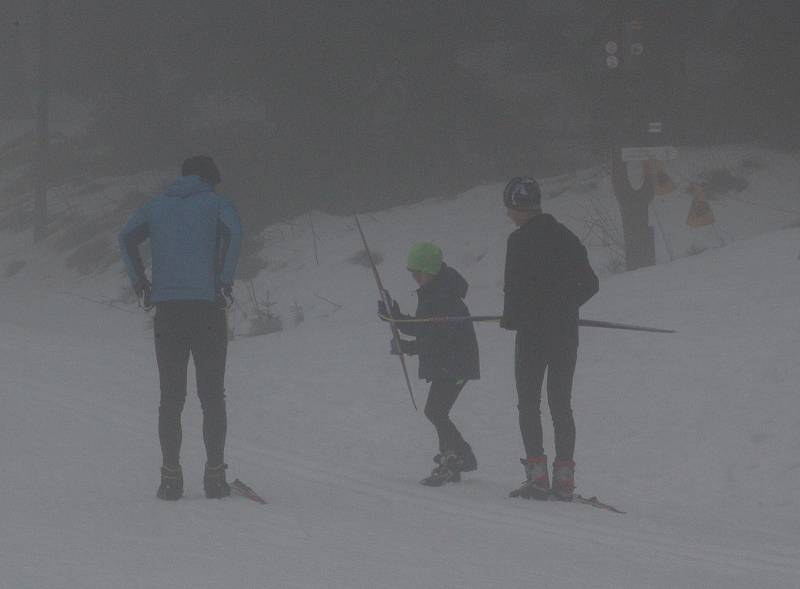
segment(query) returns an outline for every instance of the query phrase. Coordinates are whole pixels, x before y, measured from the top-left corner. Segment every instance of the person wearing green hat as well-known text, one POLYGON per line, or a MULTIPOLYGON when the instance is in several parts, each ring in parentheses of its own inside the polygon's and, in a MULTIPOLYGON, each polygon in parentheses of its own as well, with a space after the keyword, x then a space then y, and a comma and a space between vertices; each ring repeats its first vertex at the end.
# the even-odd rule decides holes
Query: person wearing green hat
MULTIPOLYGON (((419 378, 431 383, 424 413, 436 429, 440 452, 433 458, 437 465, 421 483, 430 486, 440 486, 446 483, 460 481, 461 473, 477 469, 477 460, 471 448, 448 415, 468 380, 480 379, 478 344, 473 325, 469 320, 443 323, 409 322, 396 324, 400 332, 415 339, 401 341, 399 351, 393 338, 391 345, 391 353, 417 355, 419 359, 419 378)), ((456 270, 444 263, 441 249, 433 243, 424 242, 413 245, 408 253, 406 266, 418 285, 418 305, 414 319, 444 316, 469 316, 469 311, 464 301, 469 284, 456 270)), ((379 301, 380 317, 407 320, 412 318, 401 312, 396 301, 390 303, 392 309, 387 309, 383 301, 379 301)))

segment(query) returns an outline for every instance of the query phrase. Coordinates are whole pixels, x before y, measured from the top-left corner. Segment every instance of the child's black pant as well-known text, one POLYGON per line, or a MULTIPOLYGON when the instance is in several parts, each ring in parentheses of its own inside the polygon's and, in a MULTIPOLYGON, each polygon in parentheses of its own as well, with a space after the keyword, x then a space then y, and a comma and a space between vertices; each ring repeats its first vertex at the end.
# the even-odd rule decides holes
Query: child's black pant
POLYGON ((227 349, 227 329, 225 311, 209 301, 169 301, 158 304, 154 322, 155 346, 160 382, 159 435, 164 465, 173 468, 178 467, 182 434, 181 425, 181 416, 187 393, 187 370, 190 353, 195 363, 197 390, 203 413, 203 433, 208 465, 218 465, 224 461, 224 449, 227 425, 224 384, 227 349))
POLYGON ((425 416, 429 419, 436 429, 439 440, 439 446, 440 452, 451 451, 459 454, 467 445, 459 431, 449 417, 450 411, 467 381, 443 380, 432 380, 424 412, 425 416))

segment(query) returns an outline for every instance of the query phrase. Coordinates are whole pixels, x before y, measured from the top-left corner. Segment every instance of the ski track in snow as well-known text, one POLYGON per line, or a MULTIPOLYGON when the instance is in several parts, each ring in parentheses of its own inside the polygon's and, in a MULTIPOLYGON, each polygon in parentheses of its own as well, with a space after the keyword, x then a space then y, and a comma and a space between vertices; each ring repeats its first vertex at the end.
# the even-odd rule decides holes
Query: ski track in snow
MULTIPOLYGON (((765 574, 790 580, 800 578, 797 547, 762 544, 752 550, 730 541, 712 544, 705 540, 684 539, 640 527, 632 516, 595 512, 591 507, 506 499, 502 485, 488 483, 477 474, 461 484, 433 490, 417 486, 414 481, 401 480, 390 471, 369 473, 350 468, 331 467, 298 453, 264 448, 234 438, 229 452, 251 472, 267 471, 284 491, 300 485, 307 495, 334 497, 332 503, 378 512, 389 504, 393 509, 458 522, 458 526, 501 537, 527 538, 533 545, 547 537, 547 541, 573 547, 576 557, 596 546, 611 555, 625 554, 625 558, 641 562, 651 561, 662 568, 700 567, 709 573, 746 574, 756 578, 765 574)), ((27 374, 14 378, 14 367, 30 370, 26 358, 35 357, 38 351, 19 346, 20 337, 14 350, 4 345, 7 380, 14 390, 25 390, 26 413, 55 412, 72 427, 92 427, 102 438, 113 433, 145 445, 154 435, 153 417, 67 388, 53 395, 47 373, 68 372, 72 359, 62 355, 68 366, 52 365, 44 375, 27 374)), ((240 544, 247 544, 247 539, 264 541, 262 534, 268 529, 267 545, 289 550, 305 550, 311 538, 325 537, 324 546, 329 550, 369 542, 370 532, 359 517, 349 529, 338 520, 333 528, 322 518, 313 523, 304 516, 302 523, 281 511, 291 503, 292 496, 282 496, 266 507, 245 506, 252 511, 250 528, 238 534, 240 544)), ((51 543, 81 546, 81 536, 93 530, 59 530, 57 540, 49 536, 47 523, 18 522, 6 528, 6 533, 18 539, 28 539, 25 555, 15 554, 15 566, 32 572, 38 559, 53 559, 51 543)), ((208 513, 205 501, 195 501, 191 494, 176 506, 179 514, 188 514, 196 524, 213 525, 214 515, 208 513)), ((115 534, 115 542, 104 547, 112 559, 121 546, 128 551, 148 544, 147 534, 115 534)), ((59 550, 61 556, 52 561, 54 566, 80 566, 83 561, 74 552, 59 550)), ((207 559, 205 552, 181 552, 183 559, 207 559)), ((326 508, 318 503, 310 512, 326 508)), ((384 549, 383 556, 388 558, 392 550, 384 549)), ((30 346, 35 346, 37 339, 32 337, 30 346)), ((140 500, 140 509, 148 504, 140 500)))
MULTIPOLYGON (((454 408, 455 418, 477 450, 481 467, 458 484, 432 489, 419 486, 421 455, 433 447, 433 432, 420 413, 412 413, 396 360, 387 356, 388 332, 374 317, 374 285, 368 269, 347 262, 360 247, 350 220, 320 216, 315 222, 321 243, 319 268, 312 260, 305 226, 267 230, 271 268, 255 281, 285 306, 299 301, 307 313, 304 324, 264 338, 237 338, 229 351, 229 478, 240 477, 271 502, 263 507, 242 498, 208 502, 202 492, 202 446, 192 374, 184 419, 185 498, 175 503, 158 502, 157 379, 147 316, 91 303, 99 291, 118 293, 120 277, 112 272, 74 284, 43 291, 16 285, 0 291, 0 366, 3 406, 0 423, 0 589, 212 588, 447 588, 530 587, 560 589, 791 589, 800 586, 800 520, 797 515, 800 436, 796 369, 799 229, 780 231, 655 268, 603 278, 600 294, 587 305, 586 317, 677 327, 675 336, 643 336, 596 330, 583 331, 575 397, 581 452, 579 490, 627 511, 623 516, 585 506, 509 499, 506 493, 521 480, 509 355, 511 335, 479 325, 483 380, 471 384, 454 408)), ((467 301, 474 314, 492 313, 501 303, 502 252, 509 227, 496 207, 497 186, 476 188, 456 199, 436 200, 364 216, 362 222, 388 288, 409 310, 414 292, 403 269, 405 248, 413 241, 434 238, 473 284, 467 301)), ((717 233, 683 228, 688 197, 682 194, 655 203, 676 252, 717 245, 717 233)), ((730 202, 713 202, 723 235, 752 236, 785 223, 730 202)), ((796 187, 796 164, 776 163, 779 173, 749 178, 759 192, 781 204, 796 187)), ((546 201, 547 208, 578 230, 587 205, 583 192, 567 193, 546 201)), ((602 271, 605 253, 597 246, 589 254, 602 271)), ((28 250, 12 243, 15 258, 28 250)), ((423 386, 413 383, 421 407, 423 386)))

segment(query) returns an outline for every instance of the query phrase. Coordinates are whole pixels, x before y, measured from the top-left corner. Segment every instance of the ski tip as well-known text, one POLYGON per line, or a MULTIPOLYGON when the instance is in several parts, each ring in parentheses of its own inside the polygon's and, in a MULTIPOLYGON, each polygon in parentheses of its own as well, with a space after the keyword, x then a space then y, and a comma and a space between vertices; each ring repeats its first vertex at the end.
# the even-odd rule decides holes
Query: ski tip
POLYGON ((593 496, 588 498, 582 496, 581 494, 575 495, 574 500, 577 502, 592 506, 597 508, 606 510, 614 513, 621 514, 627 513, 611 505, 605 503, 599 500, 597 496, 593 496))
POLYGON ((268 504, 268 501, 255 492, 255 491, 239 479, 237 477, 230 485, 233 493, 263 505, 268 504))

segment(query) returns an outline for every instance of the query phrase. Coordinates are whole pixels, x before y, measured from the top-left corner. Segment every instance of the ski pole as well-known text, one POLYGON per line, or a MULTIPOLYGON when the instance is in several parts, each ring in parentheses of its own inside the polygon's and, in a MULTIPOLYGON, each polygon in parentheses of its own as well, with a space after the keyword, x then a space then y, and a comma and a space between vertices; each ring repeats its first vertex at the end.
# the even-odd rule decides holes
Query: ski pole
MULTIPOLYGON (((383 286, 379 273, 373 259, 358 217, 354 213, 354 218, 363 244, 372 269, 374 278, 382 301, 388 310, 391 308, 387 293, 383 286)), ((413 391, 401 345, 399 332, 397 326, 392 322, 390 325, 393 339, 398 350, 402 368, 412 404, 415 410, 418 410, 414 397, 413 391)))
MULTIPOLYGON (((388 316, 382 315, 378 316, 383 320, 392 323, 442 323, 468 321, 473 322, 499 322, 502 317, 493 315, 461 316, 447 316, 405 319, 394 319, 388 316)), ((675 330, 632 324, 586 319, 578 319, 578 326, 625 330, 640 331, 658 333, 675 333, 675 330)))

